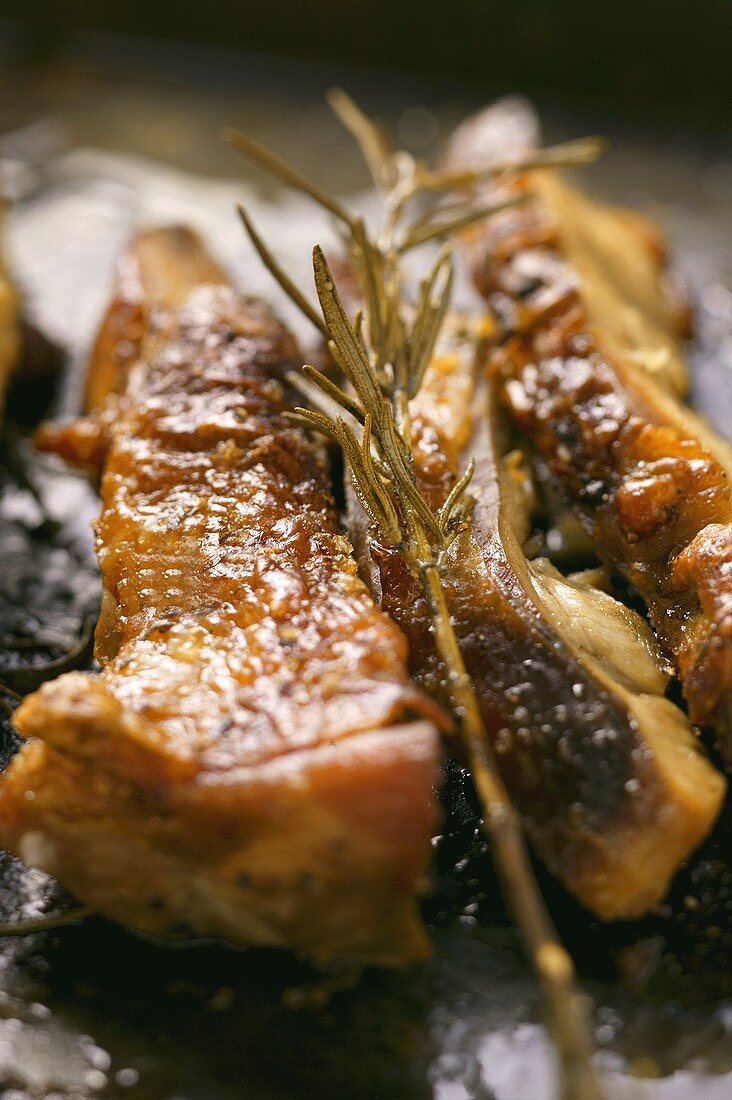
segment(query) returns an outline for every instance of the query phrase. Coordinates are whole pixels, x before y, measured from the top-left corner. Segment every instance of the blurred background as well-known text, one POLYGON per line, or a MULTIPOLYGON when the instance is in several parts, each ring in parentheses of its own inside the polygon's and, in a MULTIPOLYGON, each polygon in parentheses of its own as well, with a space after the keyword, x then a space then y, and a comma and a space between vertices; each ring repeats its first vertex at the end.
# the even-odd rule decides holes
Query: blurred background
MULTIPOLYGON (((429 159, 462 116, 499 95, 520 91, 536 100, 548 142, 599 132, 610 138, 609 151, 585 176, 596 193, 647 209, 667 228, 692 283, 720 286, 711 300, 726 307, 732 276, 732 241, 718 228, 732 219, 732 0, 410 0, 38 0, 0 0, 0 171, 3 193, 12 203, 6 231, 8 251, 32 312, 44 311, 43 329, 65 348, 81 353, 96 322, 114 255, 134 223, 176 216, 198 224, 228 263, 242 258, 242 239, 231 210, 236 197, 262 202, 266 228, 273 233, 285 223, 267 206, 282 197, 277 188, 221 142, 221 127, 235 125, 294 161, 318 183, 346 194, 366 186, 367 174, 349 139, 323 102, 324 91, 333 84, 344 85, 365 109, 385 120, 398 142, 429 159), (199 191, 194 203, 191 175, 178 180, 150 173, 161 164, 229 183, 229 190, 199 191)), ((286 236, 295 267, 320 229, 315 210, 291 207, 286 236)), ((732 393, 719 418, 732 417, 732 393)), ((709 371, 698 383, 704 397, 709 371)))
MULTIPOLYGON (((519 87, 528 93, 597 100, 616 112, 660 112, 684 124, 719 131, 730 122, 730 52, 732 48, 732 6, 728 0, 471 0, 284 0, 266 3, 243 0, 156 0, 5 0, 0 11, 11 20, 5 28, 7 62, 21 69, 64 59, 81 70, 107 65, 115 51, 108 35, 146 36, 152 39, 214 45, 227 50, 208 73, 209 84, 231 84, 237 80, 230 50, 237 49, 395 70, 421 80, 471 82, 488 91, 519 87)), ((187 56, 197 82, 205 78, 190 52, 187 56)), ((169 52, 161 55, 161 76, 168 76, 169 52)), ((238 80, 246 83, 246 71, 238 73, 238 80)), ((127 59, 121 45, 118 60, 127 59)))
MULTIPOLYGON (((411 0, 207 0, 1 0, 0 5, 0 126, 7 131, 51 110, 65 119, 81 142, 91 137, 121 147, 131 143, 197 167, 211 167, 210 145, 191 140, 202 97, 216 96, 235 107, 243 98, 266 98, 272 110, 295 97, 303 107, 318 103, 323 85, 340 79, 388 108, 389 95, 406 105, 473 103, 507 91, 521 90, 555 113, 567 112, 614 130, 618 125, 643 135, 654 126, 664 137, 720 141, 728 137, 732 115, 732 4, 727 0, 411 0), (174 90, 175 116, 164 129, 145 116, 165 104, 165 89, 174 90)), ((417 116, 406 122, 407 135, 423 141, 434 135, 427 121, 417 116)))

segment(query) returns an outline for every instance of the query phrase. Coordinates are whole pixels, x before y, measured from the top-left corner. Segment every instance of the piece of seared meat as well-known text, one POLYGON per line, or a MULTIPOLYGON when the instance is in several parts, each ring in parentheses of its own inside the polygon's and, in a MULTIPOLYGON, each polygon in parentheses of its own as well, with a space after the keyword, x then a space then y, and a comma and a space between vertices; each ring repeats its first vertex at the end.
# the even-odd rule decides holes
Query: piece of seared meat
MULTIPOLYGON (((528 561, 521 547, 527 533, 525 480, 517 453, 507 455, 492 389, 482 380, 481 321, 453 318, 412 408, 416 438, 413 457, 420 486, 435 509, 442 504, 461 466, 474 457, 476 469, 471 489, 476 495, 471 524, 459 533, 449 549, 442 576, 461 651, 476 688, 498 765, 534 848, 545 864, 586 907, 605 920, 640 916, 663 898, 678 867, 711 829, 721 806, 726 782, 704 757, 683 712, 663 697, 669 678, 647 622, 581 576, 564 578, 545 561, 528 561)), ((373 591, 409 637, 413 674, 438 699, 445 693, 445 675, 435 651, 425 602, 398 555, 372 541, 356 502, 352 501, 353 534, 373 591)))
MULTIPOLYGON (((223 285, 194 285, 210 276, 211 262, 196 242, 199 263, 189 262, 189 292, 145 301, 140 358, 126 363, 104 461, 97 543, 105 596, 95 641, 101 674, 67 674, 26 699, 15 713, 16 728, 28 740, 0 780, 0 841, 25 859, 51 873, 86 904, 129 926, 163 937, 209 935, 302 951, 320 963, 340 958, 393 965, 424 955, 428 947, 418 901, 426 887, 440 758, 435 705, 408 681, 406 643, 400 631, 376 606, 357 574, 349 543, 339 528, 321 448, 287 417, 288 395, 279 375, 298 360, 293 340, 262 305, 223 285)), ((161 273, 171 240, 159 234, 161 273)))
MULTIPOLYGON (((684 330, 684 312, 669 292, 662 247, 655 229, 638 215, 594 203, 555 172, 544 168, 498 182, 488 188, 494 196, 523 191, 529 201, 487 220, 464 238, 475 281, 486 298, 499 330, 491 367, 502 383, 505 400, 519 429, 530 438, 571 501, 600 555, 625 576, 644 600, 660 642, 678 669, 692 722, 716 728, 721 750, 732 761, 732 451, 678 396, 684 389, 685 372, 680 338, 684 330)), ((465 123, 454 136, 446 161, 452 166, 497 161, 535 146, 538 129, 529 106, 514 100, 498 104, 465 123)))

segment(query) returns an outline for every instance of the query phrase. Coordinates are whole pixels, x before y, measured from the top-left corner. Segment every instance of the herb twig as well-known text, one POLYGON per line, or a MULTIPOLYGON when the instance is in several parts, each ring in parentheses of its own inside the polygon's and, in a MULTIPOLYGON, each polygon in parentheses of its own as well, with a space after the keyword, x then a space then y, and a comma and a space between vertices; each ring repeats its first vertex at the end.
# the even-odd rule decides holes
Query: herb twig
MULTIPOLYGON (((419 389, 449 304, 452 284, 452 260, 443 248, 421 285, 416 306, 408 307, 402 302, 400 256, 406 249, 449 234, 474 220, 472 210, 454 201, 447 220, 438 207, 405 225, 405 210, 416 195, 468 186, 488 172, 517 170, 525 164, 458 174, 432 173, 406 153, 394 152, 380 129, 341 91, 330 95, 330 102, 358 140, 384 202, 384 220, 374 237, 359 219, 343 218, 351 263, 364 303, 364 316, 350 322, 324 254, 317 245, 312 252, 315 287, 331 353, 352 388, 353 397, 314 369, 306 368, 307 378, 349 418, 302 407, 293 415, 338 442, 349 465, 353 486, 378 540, 399 553, 424 594, 434 632, 436 648, 445 669, 453 709, 503 887, 543 990, 547 1023, 559 1053, 563 1096, 568 1100, 598 1100, 601 1091, 591 1065, 593 1041, 586 1003, 577 986, 572 959, 559 939, 534 876, 520 821, 498 770, 474 685, 464 664, 443 585, 443 572, 449 568, 449 547, 456 530, 469 521, 471 465, 457 480, 441 508, 435 514, 419 490, 413 466, 410 402, 419 389)), ((598 151, 595 144, 532 155, 531 167, 546 163, 583 162, 598 151)), ((325 201, 290 168, 278 171, 279 160, 258 150, 254 156, 287 183, 297 176, 300 187, 333 213, 334 199, 325 201)), ((277 265, 267 265, 288 295, 302 308, 287 279, 279 279, 277 265)), ((489 206, 474 217, 489 217, 496 209, 489 206)), ((251 147, 238 140, 237 147, 251 154, 251 147)), ((312 321, 312 306, 302 311, 312 321)))
POLYGON ((306 179, 296 170, 261 144, 234 129, 226 129, 223 135, 224 139, 241 152, 281 179, 287 185, 309 196, 348 227, 352 226, 352 218, 340 202, 306 179))
POLYGON ((328 335, 325 323, 274 257, 257 231, 243 206, 239 204, 238 212, 247 233, 263 264, 302 312, 327 340, 328 335))

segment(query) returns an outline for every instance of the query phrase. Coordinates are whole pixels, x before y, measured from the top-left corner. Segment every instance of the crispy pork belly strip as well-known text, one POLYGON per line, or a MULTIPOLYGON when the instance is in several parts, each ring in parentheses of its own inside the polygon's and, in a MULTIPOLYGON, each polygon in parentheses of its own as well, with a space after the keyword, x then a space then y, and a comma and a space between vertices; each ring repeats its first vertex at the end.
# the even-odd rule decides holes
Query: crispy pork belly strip
MULTIPOLYGON (((703 758, 684 714, 663 697, 666 681, 651 632, 642 618, 583 581, 563 578, 546 563, 527 561, 521 549, 523 518, 514 460, 503 461, 493 399, 484 382, 473 396, 475 337, 458 322, 452 342, 431 366, 413 410, 418 440, 413 457, 421 485, 437 507, 454 481, 457 454, 476 458, 474 523, 453 542, 443 577, 464 660, 477 688, 499 767, 537 854, 583 904, 605 920, 638 916, 662 899, 677 868, 710 829, 721 807, 725 779, 703 758)), ((354 530, 374 592, 408 635, 414 675, 438 698, 444 690, 444 675, 436 656, 424 602, 397 555, 369 541, 362 518, 354 507, 354 530)))
MULTIPOLYGON (((672 310, 664 298, 660 251, 637 217, 593 203, 551 171, 542 169, 500 186, 531 190, 535 198, 487 222, 466 242, 475 277, 504 335, 491 363, 503 381, 506 401, 519 428, 530 438, 571 500, 601 556, 621 571, 644 599, 659 640, 678 668, 692 722, 714 726, 729 762, 732 756, 732 450, 674 395, 684 368, 672 310)), ((503 159, 505 131, 500 104, 466 123, 456 136, 448 159, 454 165, 480 157, 503 159)))
POLYGON ((437 815, 432 790, 438 776, 437 707, 407 681, 405 637, 374 604, 357 573, 350 545, 339 529, 321 450, 284 416, 288 397, 277 375, 297 358, 292 340, 263 307, 223 286, 192 289, 181 306, 151 312, 139 362, 130 366, 102 477, 98 547, 105 594, 96 647, 102 673, 66 675, 26 699, 16 712, 17 729, 29 738, 0 781, 0 837, 7 846, 53 874, 81 899, 112 918, 156 935, 222 935, 238 942, 297 949, 321 962, 340 957, 390 965, 424 955, 428 945, 418 912, 437 815))
MULTIPOLYGON (((17 294, 10 279, 1 252, 0 254, 0 419, 3 412, 6 393, 10 377, 17 360, 20 342, 19 317, 19 306, 17 294)), ((2 222, 2 209, 0 205, 0 227, 2 222)))

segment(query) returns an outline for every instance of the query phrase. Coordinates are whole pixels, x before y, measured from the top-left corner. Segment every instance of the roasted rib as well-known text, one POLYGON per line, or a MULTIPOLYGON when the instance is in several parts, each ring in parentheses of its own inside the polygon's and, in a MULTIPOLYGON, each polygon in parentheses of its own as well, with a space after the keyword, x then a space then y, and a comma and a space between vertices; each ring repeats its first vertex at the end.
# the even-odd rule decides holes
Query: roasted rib
MULTIPOLYGON (((70 674, 48 684, 18 707, 14 721, 27 742, 0 781, 0 839, 26 860, 50 872, 86 903, 118 921, 160 936, 220 935, 239 942, 297 949, 322 962, 337 958, 388 964, 422 956, 428 947, 416 904, 425 884, 436 811, 432 789, 438 778, 437 707, 407 681, 405 638, 372 601, 356 572, 350 545, 339 529, 321 450, 303 431, 285 418, 289 400, 279 375, 298 359, 294 342, 263 306, 224 285, 195 285, 211 277, 212 263, 196 241, 184 281, 171 294, 166 263, 180 231, 159 233, 148 256, 167 293, 143 287, 141 355, 126 362, 102 477, 97 546, 105 593, 95 644, 102 674, 70 674)), ((137 263, 150 237, 136 240, 124 264, 137 263)))
MULTIPOLYGON (((548 867, 583 904, 605 920, 639 916, 662 899, 677 868, 712 827, 721 805, 726 782, 702 756, 684 713, 663 697, 668 678, 646 621, 580 577, 565 579, 546 562, 528 562, 520 547, 526 533, 520 473, 515 456, 504 459, 499 421, 490 387, 476 380, 476 349, 480 344, 480 323, 453 318, 441 352, 430 367, 412 410, 415 417, 415 470, 433 508, 441 504, 454 481, 458 456, 475 458, 473 528, 463 530, 452 544, 442 577, 464 660, 475 684, 500 770, 537 853, 548 867)), ((353 531, 371 587, 409 637, 413 673, 424 687, 439 698, 446 692, 444 672, 436 656, 425 602, 395 553, 370 540, 360 509, 352 502, 353 531)))
MULTIPOLYGON (((693 723, 714 726, 728 762, 732 761, 732 450, 678 398, 686 378, 680 338, 684 325, 675 301, 668 297, 658 233, 638 215, 593 203, 551 170, 537 170, 492 186, 495 194, 515 190, 532 194, 527 202, 485 222, 465 239, 473 274, 496 319, 501 337, 491 358, 516 424, 531 440, 574 505, 599 554, 621 572, 644 599, 659 640, 677 667, 693 723)), ((529 106, 510 101, 491 108, 464 124, 454 137, 447 159, 451 166, 502 159, 536 143, 536 128, 529 106)))

